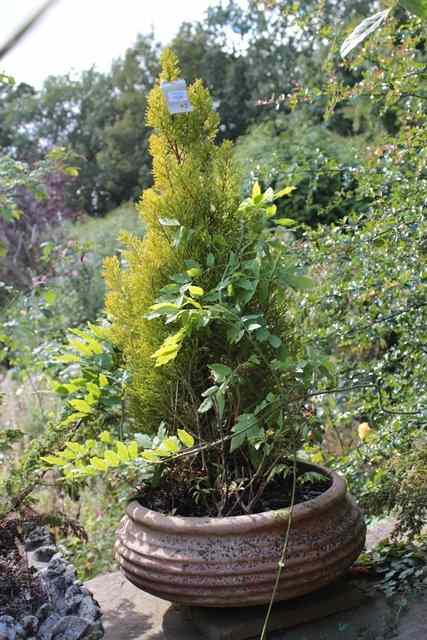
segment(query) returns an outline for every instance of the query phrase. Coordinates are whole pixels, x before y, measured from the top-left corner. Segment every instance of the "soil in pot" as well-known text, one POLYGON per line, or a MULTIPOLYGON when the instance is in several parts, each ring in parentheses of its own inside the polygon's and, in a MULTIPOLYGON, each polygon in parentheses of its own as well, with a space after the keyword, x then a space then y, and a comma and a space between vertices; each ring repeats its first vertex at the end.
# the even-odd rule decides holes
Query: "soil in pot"
MULTIPOLYGON (((167 515, 198 517, 211 517, 219 515, 210 510, 209 505, 203 499, 203 481, 205 476, 202 471, 192 468, 192 473, 199 476, 199 489, 195 491, 189 491, 188 478, 183 475, 173 473, 162 481, 161 486, 155 488, 150 486, 142 487, 137 497, 140 504, 146 508, 167 515)), ((249 512, 244 509, 243 505, 248 504, 251 498, 249 494, 250 489, 243 489, 236 500, 236 494, 231 492, 229 498, 225 502, 222 515, 233 516, 252 514, 290 507, 292 500, 293 476, 291 466, 286 475, 277 475, 267 484, 249 512)), ((332 482, 331 477, 307 470, 302 462, 298 467, 295 497, 295 504, 306 502, 319 496, 330 488, 332 482)), ((193 481, 193 486, 198 485, 193 481)))

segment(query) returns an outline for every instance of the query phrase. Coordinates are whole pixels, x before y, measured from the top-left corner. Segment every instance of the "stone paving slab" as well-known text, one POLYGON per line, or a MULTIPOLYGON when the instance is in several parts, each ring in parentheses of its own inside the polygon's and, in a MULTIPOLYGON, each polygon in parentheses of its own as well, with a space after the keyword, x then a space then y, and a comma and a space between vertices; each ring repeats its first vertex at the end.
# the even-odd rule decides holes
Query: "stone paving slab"
MULTIPOLYGON (((269 631, 283 631, 304 625, 311 622, 317 622, 335 613, 357 608, 369 599, 365 592, 352 582, 346 579, 342 579, 335 584, 314 593, 296 599, 275 604, 272 610, 269 622, 269 631)), ((194 625, 200 631, 200 637, 209 640, 247 640, 261 635, 267 609, 266 605, 246 608, 214 609, 197 607, 189 608, 189 615, 194 625)))
MULTIPOLYGON (((245 640, 256 637, 261 631, 267 607, 258 607, 221 609, 178 607, 141 591, 128 582, 119 571, 108 575, 97 577, 86 585, 93 593, 104 613, 103 618, 106 630, 105 640, 201 640, 245 640)), ((296 600, 275 605, 271 618, 270 630, 287 629, 345 610, 352 609, 366 601, 366 595, 343 580, 335 585, 296 600)))
MULTIPOLYGON (((366 594, 362 594, 363 582, 344 581, 298 600, 276 604, 269 640, 392 640, 427 640, 427 592, 412 598, 405 606, 398 599, 390 604, 382 596, 366 598, 366 594)), ((219 610, 215 609, 178 607, 141 591, 131 584, 118 571, 110 574, 99 576, 87 583, 103 610, 106 631, 105 640, 247 640, 259 637, 259 631, 266 608, 258 607, 219 610)), ((394 523, 390 521, 381 521, 368 532, 368 548, 390 535, 394 523)))
MULTIPOLYGON (((103 618, 106 630, 105 640, 246 640, 259 638, 259 626, 262 607, 245 609, 207 610, 180 608, 139 590, 126 580, 119 572, 96 577, 87 583, 104 612, 103 618), (252 610, 259 609, 258 613, 252 610)), ((406 606, 402 606, 398 599, 389 604, 381 595, 363 602, 344 592, 341 600, 334 604, 333 595, 336 588, 332 589, 329 598, 320 592, 311 595, 311 605, 301 608, 297 601, 277 605, 276 613, 273 619, 273 625, 283 622, 282 631, 272 629, 268 640, 427 640, 427 591, 410 599, 406 606), (336 611, 341 607, 348 610, 336 611), (283 629, 290 625, 294 628, 283 629), (301 624, 305 614, 305 623, 301 624)))

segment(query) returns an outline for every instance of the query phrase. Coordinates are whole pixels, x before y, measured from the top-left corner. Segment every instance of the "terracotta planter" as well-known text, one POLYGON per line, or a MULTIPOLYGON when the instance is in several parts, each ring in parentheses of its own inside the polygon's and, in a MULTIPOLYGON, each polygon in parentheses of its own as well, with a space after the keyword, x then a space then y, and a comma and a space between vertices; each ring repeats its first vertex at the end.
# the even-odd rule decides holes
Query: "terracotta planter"
MULTIPOLYGON (((178 603, 211 607, 247 606, 267 603, 271 595, 288 521, 288 510, 284 509, 252 515, 216 518, 171 517, 149 510, 133 500, 129 505, 117 534, 116 553, 122 572, 136 586, 163 599, 178 603)), ((277 600, 286 600, 311 592, 333 581, 347 570, 363 549, 365 539, 366 527, 360 510, 347 491, 345 480, 334 472, 314 465, 305 465, 310 469, 328 475, 332 480, 332 486, 319 497, 295 506, 289 540, 287 558, 280 582, 277 600)))

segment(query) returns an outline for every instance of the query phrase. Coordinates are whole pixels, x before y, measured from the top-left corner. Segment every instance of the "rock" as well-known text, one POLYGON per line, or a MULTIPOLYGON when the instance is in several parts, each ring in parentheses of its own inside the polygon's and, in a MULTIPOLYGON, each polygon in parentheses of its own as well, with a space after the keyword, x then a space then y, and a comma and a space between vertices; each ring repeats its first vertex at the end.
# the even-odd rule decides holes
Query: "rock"
POLYGON ((43 622, 52 612, 52 608, 50 604, 48 603, 44 603, 44 604, 40 606, 36 613, 36 617, 38 618, 39 622, 43 622))
POLYGON ((49 578, 62 575, 65 573, 69 566, 68 562, 62 558, 60 554, 56 553, 50 560, 47 566, 47 575, 49 578))
POLYGON ((75 583, 76 581, 76 575, 75 570, 73 566, 69 564, 66 569, 64 575, 65 585, 66 583, 67 587, 75 583))
POLYGON ((31 564, 34 568, 38 568, 37 575, 40 578, 47 601, 38 610, 35 616, 28 615, 22 618, 22 625, 9 616, 0 617, 0 640, 60 640, 100 640, 104 634, 99 605, 94 600, 90 591, 77 580, 74 567, 64 558, 59 549, 55 546, 51 535, 46 527, 36 527, 30 530, 25 544, 31 564))
POLYGON ((77 611, 84 597, 85 597, 78 585, 74 584, 69 586, 65 594, 64 603, 65 609, 65 613, 69 615, 77 613, 77 611))
POLYGON ((16 633, 16 637, 22 639, 26 636, 23 626, 21 624, 17 623, 15 629, 16 633))
POLYGON ((46 618, 39 628, 37 636, 41 640, 51 640, 53 636, 53 632, 57 624, 63 619, 59 613, 55 612, 46 618))
POLYGON ((54 541, 52 536, 49 531, 47 527, 36 527, 29 533, 25 540, 25 547, 26 551, 32 551, 42 546, 51 545, 54 541))
POLYGON ((35 550, 34 555, 35 559, 39 562, 46 563, 50 561, 53 556, 57 553, 57 548, 53 545, 44 545, 39 547, 35 550))
POLYGON ((79 640, 85 636, 91 625, 88 621, 78 616, 69 615, 62 618, 55 626, 52 631, 51 640, 79 640))
POLYGON ((22 625, 26 635, 28 636, 32 636, 36 635, 38 628, 39 624, 39 620, 36 616, 30 615, 26 616, 22 619, 22 625))
POLYGON ((49 590, 53 597, 61 598, 62 600, 65 594, 67 587, 64 575, 60 575, 52 578, 49 583, 49 590))
POLYGON ((83 618, 91 622, 95 622, 101 615, 101 612, 98 604, 94 600, 91 596, 85 596, 81 602, 78 611, 78 615, 83 618))
POLYGON ((18 625, 16 620, 12 616, 4 615, 0 617, 0 640, 15 640, 17 635, 17 627, 18 625))

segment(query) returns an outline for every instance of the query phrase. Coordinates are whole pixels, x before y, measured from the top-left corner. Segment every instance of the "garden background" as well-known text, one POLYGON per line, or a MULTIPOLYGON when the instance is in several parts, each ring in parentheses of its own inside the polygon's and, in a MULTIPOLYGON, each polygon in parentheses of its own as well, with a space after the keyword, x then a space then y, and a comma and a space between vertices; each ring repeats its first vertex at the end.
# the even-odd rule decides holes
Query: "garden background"
MULTIPOLYGON (((221 122, 219 138, 235 141, 234 156, 241 174, 242 198, 252 193, 253 185, 277 190, 294 187, 279 204, 284 241, 291 244, 303 273, 289 298, 289 307, 310 346, 309 358, 298 365, 311 386, 308 439, 302 455, 341 470, 370 518, 393 513, 399 532, 411 538, 420 533, 426 519, 427 489, 426 278, 426 78, 425 7, 424 2, 312 1, 252 1, 242 4, 232 1, 212 5, 202 21, 181 24, 171 44, 188 83, 200 77, 209 89, 221 122), (339 47, 358 23, 379 11, 375 31, 343 59, 339 47), (323 366, 328 377, 317 380, 315 372, 323 366)), ((148 95, 159 73, 160 47, 153 32, 141 35, 106 73, 91 68, 78 75, 49 77, 39 89, 9 78, 5 67, 0 86, 0 244, 0 369, 2 402, 0 409, 0 452, 3 462, 0 513, 10 511, 38 475, 41 458, 55 451, 83 425, 85 433, 108 443, 111 432, 120 438, 141 430, 128 408, 131 381, 121 353, 104 330, 109 317, 104 308, 103 259, 111 255, 124 260, 120 233, 126 231, 143 238, 144 230, 133 205, 152 181, 145 115, 148 95)), ((80 487, 54 484, 56 471, 47 472, 35 491, 38 508, 47 513, 63 515, 86 530, 88 542, 78 526, 60 534, 83 580, 112 569, 114 533, 125 502, 120 477, 97 478, 80 487)))

